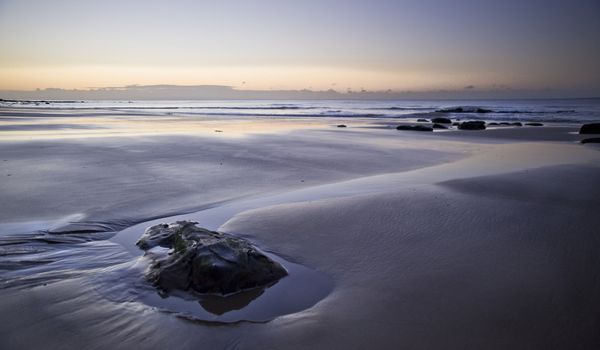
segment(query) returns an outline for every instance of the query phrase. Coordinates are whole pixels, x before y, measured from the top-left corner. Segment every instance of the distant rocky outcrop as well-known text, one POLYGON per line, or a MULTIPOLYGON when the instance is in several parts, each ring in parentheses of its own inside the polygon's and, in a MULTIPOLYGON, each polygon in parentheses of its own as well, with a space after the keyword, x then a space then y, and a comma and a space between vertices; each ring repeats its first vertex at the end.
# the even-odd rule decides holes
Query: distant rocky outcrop
POLYGON ((435 112, 448 113, 490 113, 494 111, 488 109, 477 107, 453 107, 451 108, 447 108, 438 110, 435 112))
POLYGON ((428 126, 420 125, 400 125, 395 128, 398 130, 418 131, 433 131, 433 128, 428 126))
POLYGON ((441 117, 436 117, 438 118, 434 118, 430 121, 433 123, 444 124, 450 124, 453 122, 450 119, 441 117))
POLYGON ((600 123, 588 123, 590 124, 585 124, 581 126, 579 133, 580 134, 600 134, 600 123))
POLYGON ((463 130, 485 130, 486 126, 484 121, 467 121, 463 122, 458 125, 458 129, 463 130))
POLYGON ((195 222, 185 221, 180 221, 170 224, 161 224, 149 227, 136 244, 141 249, 146 251, 152 262, 146 274, 147 279, 163 292, 168 293, 175 290, 204 293, 227 295, 258 287, 264 287, 273 283, 287 275, 287 271, 279 264, 265 255, 247 241, 243 239, 198 227, 195 222), (162 254, 148 250, 158 246, 170 249, 168 253, 162 254))

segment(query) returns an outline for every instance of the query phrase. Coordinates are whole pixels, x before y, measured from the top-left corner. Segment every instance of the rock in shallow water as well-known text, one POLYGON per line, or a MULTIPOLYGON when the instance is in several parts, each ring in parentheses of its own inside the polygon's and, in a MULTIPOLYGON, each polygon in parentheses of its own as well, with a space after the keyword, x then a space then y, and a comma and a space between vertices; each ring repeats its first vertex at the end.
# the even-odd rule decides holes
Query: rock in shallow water
POLYGON ((484 130, 486 129, 485 122, 483 121, 465 121, 467 122, 463 122, 458 125, 458 129, 463 130, 484 130))
POLYGON ((149 254, 152 262, 146 276, 148 280, 163 291, 168 293, 175 290, 226 295, 258 287, 262 287, 272 284, 287 275, 287 271, 279 264, 262 253, 247 241, 243 239, 204 229, 196 226, 197 222, 179 221, 171 224, 162 224, 151 227, 145 232, 136 244, 143 250, 148 250, 157 246, 171 249, 168 254, 149 254))
POLYGON ((600 143, 600 138, 586 138, 588 139, 584 139, 580 141, 582 144, 591 143, 600 143))
POLYGON ((442 124, 450 124, 453 122, 450 119, 441 117, 436 117, 438 118, 434 118, 430 121, 433 123, 442 124))
POLYGON ((600 123, 588 123, 590 124, 585 124, 581 126, 579 133, 580 134, 600 134, 600 123))
POLYGON ((400 125, 395 128, 398 130, 418 131, 433 131, 433 128, 428 126, 418 125, 400 125))

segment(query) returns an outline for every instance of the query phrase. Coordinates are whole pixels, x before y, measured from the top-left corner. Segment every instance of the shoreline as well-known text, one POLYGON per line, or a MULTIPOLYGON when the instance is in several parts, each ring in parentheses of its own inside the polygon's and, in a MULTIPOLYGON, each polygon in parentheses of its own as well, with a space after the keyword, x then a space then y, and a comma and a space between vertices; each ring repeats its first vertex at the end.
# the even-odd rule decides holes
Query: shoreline
MULTIPOLYGON (((0 185, 8 204, 0 212, 0 309, 12 322, 2 322, 0 346, 14 348, 42 346, 72 348, 92 344, 100 348, 169 347, 193 348, 199 342, 216 349, 243 343, 248 348, 480 347, 491 348, 580 347, 598 344, 597 329, 600 301, 597 297, 600 264, 593 213, 600 204, 600 187, 592 180, 600 176, 600 147, 579 144, 575 127, 557 126, 426 133, 394 130, 380 124, 390 121, 366 120, 366 127, 336 128, 338 121, 318 120, 307 128, 303 121, 290 121, 265 133, 248 132, 243 125, 230 120, 229 128, 239 128, 244 135, 229 138, 227 124, 217 126, 225 132, 206 135, 193 128, 179 135, 154 136, 135 134, 125 137, 0 141, 0 169, 11 172, 0 185), (143 302, 153 292, 139 273, 145 266, 134 243, 148 225, 179 220, 197 220, 202 227, 244 237, 266 251, 331 278, 333 290, 309 308, 262 323, 243 322, 227 325, 187 319, 182 315, 143 302), (34 322, 37 335, 29 335, 34 322)), ((213 131, 215 121, 197 121, 213 131)))

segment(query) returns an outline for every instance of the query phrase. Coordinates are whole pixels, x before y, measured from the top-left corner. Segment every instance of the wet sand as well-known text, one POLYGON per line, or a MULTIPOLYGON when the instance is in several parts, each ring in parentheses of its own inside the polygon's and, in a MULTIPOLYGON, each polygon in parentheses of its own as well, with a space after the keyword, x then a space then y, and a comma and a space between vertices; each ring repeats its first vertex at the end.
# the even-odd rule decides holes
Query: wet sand
MULTIPOLYGON (((0 215, 0 348, 109 348, 256 349, 260 348, 325 349, 403 348, 418 349, 443 348, 551 348, 588 349, 600 346, 597 329, 600 325, 600 266, 597 211, 600 206, 600 147, 577 144, 576 126, 501 128, 483 131, 450 131, 427 133, 393 130, 390 120, 284 120, 271 124, 269 120, 171 120, 161 136, 157 135, 166 122, 93 115, 44 117, 45 130, 38 126, 0 128, 0 192, 2 196, 0 215), (149 225, 183 219, 197 221, 204 227, 243 236, 266 251, 326 276, 332 285, 320 299, 303 310, 258 322, 221 323, 191 318, 146 301, 155 291, 142 278, 145 261, 133 244, 149 225), (77 123, 76 132, 67 125, 77 123), (335 128, 343 122, 348 128, 335 128)), ((299 293, 309 281, 303 280, 294 286, 299 293)), ((261 296, 249 303, 265 303, 261 296)), ((35 115, 31 124, 42 124, 35 115)))

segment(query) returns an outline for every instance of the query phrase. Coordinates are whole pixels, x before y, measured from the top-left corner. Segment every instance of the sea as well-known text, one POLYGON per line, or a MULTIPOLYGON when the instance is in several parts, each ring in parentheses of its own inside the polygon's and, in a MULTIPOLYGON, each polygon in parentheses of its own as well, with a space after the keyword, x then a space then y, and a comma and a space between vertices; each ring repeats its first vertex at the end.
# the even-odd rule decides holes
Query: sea
POLYGON ((548 99, 526 100, 371 100, 295 100, 291 101, 273 100, 221 100, 217 101, 195 100, 155 100, 121 101, 26 101, 0 100, 0 111, 14 110, 43 109, 50 113, 62 111, 74 113, 78 111, 83 113, 96 111, 146 115, 198 115, 220 117, 263 117, 286 118, 302 117, 353 118, 391 118, 402 119, 425 118, 443 114, 460 119, 482 119, 487 120, 564 123, 600 122, 600 97, 592 99, 548 99))

